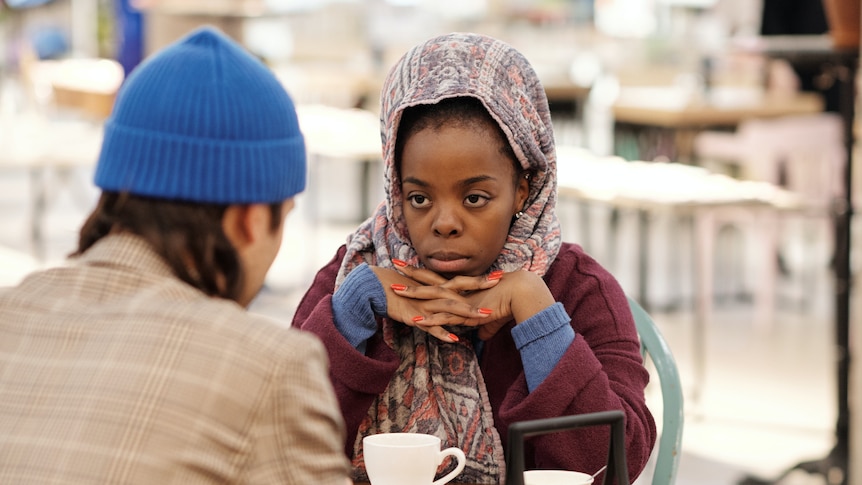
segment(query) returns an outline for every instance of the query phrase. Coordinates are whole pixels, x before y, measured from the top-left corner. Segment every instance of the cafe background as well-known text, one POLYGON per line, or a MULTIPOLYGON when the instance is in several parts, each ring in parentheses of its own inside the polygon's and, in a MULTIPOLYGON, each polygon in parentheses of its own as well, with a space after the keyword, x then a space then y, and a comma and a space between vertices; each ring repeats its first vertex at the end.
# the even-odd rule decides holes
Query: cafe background
MULTIPOLYGON (((565 238, 582 244, 617 276, 624 288, 646 306, 670 342, 681 372, 686 399, 685 426, 678 484, 733 484, 754 477, 786 484, 862 483, 862 423, 850 419, 849 477, 836 468, 823 473, 787 472, 799 462, 822 459, 835 450, 841 393, 835 364, 846 350, 836 343, 836 288, 851 281, 859 267, 851 257, 849 280, 836 281, 835 207, 847 199, 844 186, 844 139, 827 130, 842 113, 841 82, 856 85, 855 73, 830 60, 806 66, 770 53, 763 37, 805 36, 853 53, 859 44, 859 1, 827 0, 809 13, 803 2, 734 0, 167 0, 5 0, 0 15, 0 285, 15 284, 27 271, 58 263, 76 246, 75 232, 98 196, 90 180, 104 120, 125 75, 150 53, 203 23, 219 26, 272 67, 296 100, 309 145, 309 186, 290 217, 283 249, 253 310, 288 320, 305 284, 357 223, 369 214, 382 195, 376 110, 380 85, 388 67, 410 46, 436 33, 467 29, 508 40, 531 60, 548 91, 562 164, 578 158, 621 169, 612 181, 579 177, 561 190, 560 212, 565 238), (803 162, 783 160, 770 172, 757 171, 751 154, 776 141, 778 146, 804 141, 794 153, 811 153, 803 162), (802 131, 791 131, 777 120, 801 122, 802 131), (719 193, 698 189, 707 178, 719 193), (791 163, 809 167, 799 175, 791 163)), ((851 285, 849 349, 859 348, 859 287, 851 285)), ((857 414, 862 379, 851 371, 848 403, 857 414)), ((649 387, 648 397, 660 417, 660 390, 649 387)), ((851 254, 859 253, 860 237, 852 237, 851 254)))

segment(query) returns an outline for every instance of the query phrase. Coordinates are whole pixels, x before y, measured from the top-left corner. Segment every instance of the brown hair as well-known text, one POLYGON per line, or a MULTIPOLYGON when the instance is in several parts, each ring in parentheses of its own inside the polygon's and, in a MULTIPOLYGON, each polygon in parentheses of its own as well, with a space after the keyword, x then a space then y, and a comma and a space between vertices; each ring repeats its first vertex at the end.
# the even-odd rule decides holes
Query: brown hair
MULTIPOLYGON (((116 192, 103 192, 96 207, 84 223, 80 231, 78 247, 73 256, 81 255, 102 238, 112 232, 127 231, 144 238, 170 267, 178 278, 209 295, 235 300, 239 295, 243 286, 244 274, 237 252, 223 232, 221 222, 228 205, 197 203, 151 198, 116 192)), ((274 203, 270 205, 271 216, 271 230, 279 229, 282 219, 282 203, 274 203)))

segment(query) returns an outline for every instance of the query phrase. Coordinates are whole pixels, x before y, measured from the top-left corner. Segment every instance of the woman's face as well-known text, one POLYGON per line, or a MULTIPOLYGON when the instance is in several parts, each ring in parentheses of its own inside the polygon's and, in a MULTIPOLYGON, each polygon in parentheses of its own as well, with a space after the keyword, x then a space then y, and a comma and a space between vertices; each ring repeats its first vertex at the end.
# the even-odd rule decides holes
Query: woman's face
POLYGON ((483 275, 497 258, 506 240, 513 215, 522 209, 529 193, 529 184, 524 176, 514 182, 515 168, 511 159, 502 152, 503 142, 492 126, 487 123, 460 124, 424 129, 413 134, 405 141, 400 165, 404 216, 410 238, 420 260, 428 269, 450 278, 457 275, 483 275))

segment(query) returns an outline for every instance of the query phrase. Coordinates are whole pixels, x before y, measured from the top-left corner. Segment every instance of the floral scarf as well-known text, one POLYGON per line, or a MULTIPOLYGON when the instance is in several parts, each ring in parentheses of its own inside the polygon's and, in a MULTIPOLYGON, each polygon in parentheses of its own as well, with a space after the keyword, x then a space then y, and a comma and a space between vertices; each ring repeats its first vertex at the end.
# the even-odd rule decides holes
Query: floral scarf
MULTIPOLYGON (((502 41, 478 34, 452 33, 425 41, 409 50, 393 67, 384 84, 381 97, 381 130, 386 198, 373 215, 348 237, 346 254, 336 280, 337 287, 352 269, 362 263, 393 269, 393 257, 419 267, 420 261, 408 237, 402 211, 403 196, 394 162, 395 139, 403 110, 413 105, 434 103, 449 97, 468 96, 478 98, 501 127, 522 167, 533 171, 527 205, 523 215, 514 222, 502 251, 492 268, 509 272, 523 269, 543 275, 558 253, 561 241, 559 222, 554 211, 557 196, 555 147, 547 98, 538 77, 523 55, 502 41)), ((444 447, 458 446, 466 453, 468 463, 458 480, 474 483, 502 483, 505 476, 502 445, 494 424, 483 377, 470 338, 463 338, 457 343, 444 343, 416 328, 384 318, 383 340, 401 356, 401 363, 386 391, 377 398, 360 427, 354 447, 354 480, 366 480, 362 456, 362 437, 381 432, 420 432, 440 436, 444 447)), ((470 329, 453 327, 453 333, 468 333, 470 329)))

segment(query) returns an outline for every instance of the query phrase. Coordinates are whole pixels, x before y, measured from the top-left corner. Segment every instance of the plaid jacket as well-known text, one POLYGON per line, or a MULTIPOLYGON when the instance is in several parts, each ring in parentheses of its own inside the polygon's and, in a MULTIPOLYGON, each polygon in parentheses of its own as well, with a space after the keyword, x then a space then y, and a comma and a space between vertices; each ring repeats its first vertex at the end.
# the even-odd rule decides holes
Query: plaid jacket
POLYGON ((216 483, 345 484, 349 466, 343 454, 344 426, 328 379, 328 364, 321 344, 314 337, 254 315, 232 302, 207 296, 176 279, 161 259, 141 240, 131 235, 107 236, 70 265, 32 274, 19 286, 0 293, 0 484, 52 483, 193 484, 216 483))

